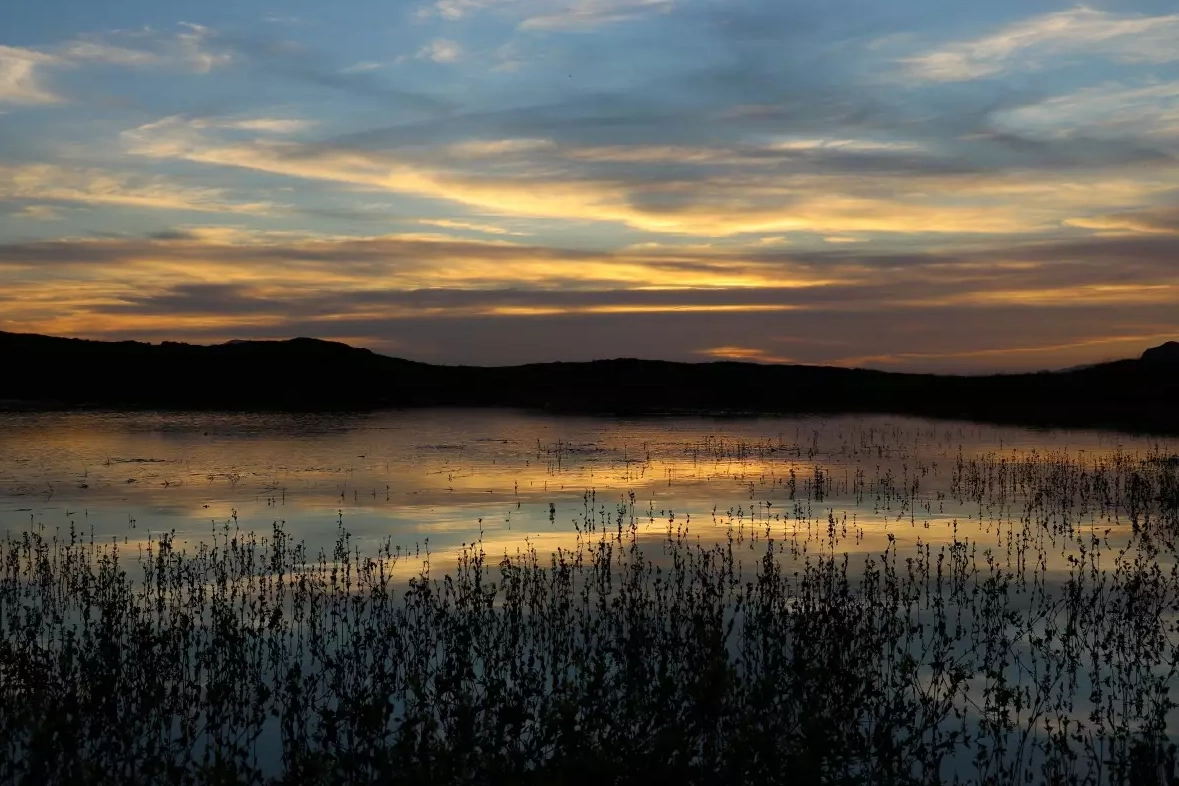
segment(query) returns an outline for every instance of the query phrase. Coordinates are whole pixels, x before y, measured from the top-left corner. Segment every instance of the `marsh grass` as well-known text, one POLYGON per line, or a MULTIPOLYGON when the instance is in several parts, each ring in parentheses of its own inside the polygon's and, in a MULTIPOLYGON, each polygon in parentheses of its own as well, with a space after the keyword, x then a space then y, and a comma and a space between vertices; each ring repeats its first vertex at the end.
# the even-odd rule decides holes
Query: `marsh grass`
MULTIPOLYGON (((1034 453, 1021 460, 957 457, 952 468, 951 502, 978 511, 978 532, 955 526, 944 543, 920 536, 908 547, 890 533, 884 549, 852 554, 863 529, 828 511, 826 526, 813 526, 810 511, 837 482, 820 469, 788 480, 794 511, 700 525, 640 512, 633 496, 604 507, 588 493, 572 546, 541 555, 534 547, 490 555, 480 541, 463 547, 454 562, 384 544, 365 552, 339 522, 334 549, 312 553, 277 525, 263 537, 227 524, 190 551, 165 534, 133 552, 77 534, 29 529, 0 542, 0 783, 633 783, 982 783, 1155 784, 1176 779, 1173 688, 1179 668, 1179 464, 1169 457, 1118 455, 1094 464, 1034 453)), ((855 478, 844 489, 901 518, 936 503, 920 495, 920 476, 855 478)))

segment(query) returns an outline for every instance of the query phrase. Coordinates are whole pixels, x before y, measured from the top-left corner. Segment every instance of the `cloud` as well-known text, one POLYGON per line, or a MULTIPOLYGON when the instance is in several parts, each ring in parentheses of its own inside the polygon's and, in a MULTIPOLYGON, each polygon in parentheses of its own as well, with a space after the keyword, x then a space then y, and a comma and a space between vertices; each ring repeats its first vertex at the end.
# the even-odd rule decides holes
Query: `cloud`
POLYGON ((344 74, 363 73, 377 70, 384 67, 387 64, 377 61, 361 61, 351 66, 341 69, 340 73, 344 74))
POLYGON ((61 220, 62 217, 60 209, 54 206, 39 204, 34 204, 25 206, 15 214, 19 218, 25 218, 44 221, 52 221, 61 220))
POLYGON ((1066 179, 1054 173, 960 171, 909 169, 916 160, 907 150, 876 149, 873 145, 812 145, 783 149, 776 139, 763 148, 695 150, 672 148, 599 149, 505 140, 458 142, 473 164, 445 153, 456 145, 443 146, 440 154, 423 151, 372 150, 346 143, 299 143, 263 138, 245 140, 224 138, 188 118, 171 117, 124 132, 128 151, 142 156, 237 168, 444 201, 489 215, 613 223, 642 231, 708 237, 805 232, 834 237, 871 233, 890 234, 990 234, 1046 232, 1078 214, 1130 208, 1168 187, 1165 183, 1102 173, 1073 173, 1066 179), (501 152, 490 169, 479 163, 480 156, 501 152), (878 162, 876 172, 855 165, 855 161, 878 162), (733 169, 732 163, 741 158, 758 165, 733 169), (901 156, 894 165, 884 167, 881 156, 901 156))
POLYGON ((195 117, 187 120, 188 125, 195 129, 223 129, 284 135, 297 133, 307 130, 315 125, 314 121, 295 118, 257 117, 195 117))
POLYGON ((1043 357, 1038 368, 1051 368, 1050 364, 1063 353, 1078 350, 1107 349, 1118 352, 1114 347, 1119 347, 1122 352, 1093 358, 1102 360, 1133 357, 1139 354, 1136 348, 1167 340, 1175 334, 1171 330, 1155 333, 1103 336, 1064 343, 1017 345, 937 352, 893 352, 877 355, 867 355, 844 358, 842 365, 869 365, 885 367, 932 361, 1010 360, 1022 356, 1038 356, 1043 357))
POLYGON ((449 155, 464 158, 502 158, 509 155, 513 155, 533 153, 554 149, 557 144, 551 140, 543 139, 504 139, 486 140, 474 139, 447 145, 446 150, 449 155))
POLYGON ((432 4, 418 9, 417 16, 422 19, 435 16, 450 21, 458 21, 476 13, 490 9, 515 12, 519 17, 518 27, 522 30, 543 31, 589 31, 605 25, 637 20, 651 13, 668 12, 675 6, 675 0, 438 0, 432 4))
POLYGON ((27 323, 26 329, 78 333, 108 319, 108 325, 164 325, 164 314, 172 314, 171 330, 199 321, 224 325, 279 324, 295 319, 334 320, 538 316, 560 314, 732 313, 789 310, 786 291, 819 283, 811 270, 780 261, 765 266, 731 259, 685 258, 669 254, 612 254, 506 243, 406 235, 367 237, 310 237, 279 233, 255 233, 232 227, 191 227, 146 238, 96 238, 0 245, 0 271, 7 285, 0 297, 0 316, 27 323), (54 311, 44 312, 49 290, 60 292, 54 311), (653 280, 673 289, 645 290, 653 280), (67 296, 59 288, 62 279, 72 282, 67 296))
POLYGON ((802 253, 773 249, 666 248, 596 252, 548 246, 403 235, 352 237, 252 231, 240 227, 194 226, 145 238, 96 238, 0 245, 0 327, 76 335, 221 340, 252 335, 345 337, 374 347, 402 345, 418 358, 482 363, 619 356, 739 359, 954 369, 1043 366, 1047 357, 1065 364, 1096 359, 1086 347, 1129 346, 1148 337, 1179 333, 1179 316, 1173 308, 1179 285, 1173 261, 1179 246, 1175 236, 1101 237, 1073 243, 1002 245, 956 254, 874 255, 870 249, 802 253), (790 343, 788 358, 776 347, 790 343))
POLYGON ((58 57, 33 50, 0 45, 0 103, 33 104, 49 104, 59 102, 61 98, 43 85, 38 71, 45 66, 59 65, 60 61, 58 57))
POLYGON ((714 360, 718 360, 761 363, 766 364, 787 364, 797 362, 791 358, 770 353, 763 349, 743 346, 722 346, 698 350, 698 354, 703 355, 714 360))
POLYGON ((117 33, 107 37, 94 36, 75 40, 45 51, 0 45, 0 102, 23 104, 51 104, 63 101, 62 97, 45 86, 39 72, 45 69, 63 70, 100 64, 109 66, 133 68, 179 68, 204 73, 229 63, 232 54, 209 47, 212 30, 198 25, 182 24, 180 32, 162 33, 152 30, 117 33))
POLYGON ((1112 13, 1081 6, 1074 9, 1035 16, 1013 24, 989 36, 950 44, 903 60, 902 64, 907 74, 919 80, 942 82, 968 81, 1009 71, 1045 68, 1049 58, 1086 57, 1101 57, 1123 63, 1161 63, 1179 60, 1179 49, 1174 45, 1179 38, 1179 14, 1152 16, 1112 13))
POLYGON ((481 10, 502 0, 439 0, 431 6, 426 6, 418 10, 418 16, 423 18, 435 15, 451 21, 455 21, 463 18, 472 12, 481 10))
POLYGON ((664 247, 593 251, 514 242, 413 235, 327 236, 296 232, 256 232, 241 226, 191 226, 145 238, 80 239, 0 246, 0 265, 35 273, 52 269, 136 268, 143 262, 171 260, 218 281, 288 281, 384 293, 386 299, 411 290, 463 290, 477 300, 498 289, 518 299, 538 292, 548 303, 574 304, 594 290, 609 291, 624 306, 640 301, 661 305, 798 307, 872 302, 961 304, 1017 292, 1055 296, 1063 288, 1081 299, 1103 293, 1149 292, 1179 284, 1172 260, 1179 244, 1175 237, 1094 238, 1049 244, 998 245, 960 253, 875 254, 857 247, 818 252, 751 246, 746 248, 664 247))
POLYGON ((438 38, 428 43, 419 51, 417 56, 422 59, 428 59, 437 63, 454 63, 461 59, 463 54, 462 47, 454 40, 438 38))
POLYGON ((269 202, 235 202, 228 199, 225 190, 217 188, 203 188, 179 185, 162 176, 115 173, 95 168, 68 167, 51 164, 25 164, 13 166, 0 164, 0 200, 42 200, 145 209, 155 209, 221 213, 266 214, 277 208, 269 202))
POLYGON ((527 233, 510 230, 497 225, 448 219, 419 219, 419 224, 447 229, 463 230, 495 235, 527 236, 527 233))
POLYGON ((635 20, 653 12, 669 12, 674 6, 674 0, 575 0, 554 11, 529 16, 520 23, 520 28, 526 30, 583 31, 595 29, 603 25, 635 20))
POLYGON ((1179 205, 1171 205, 1125 212, 1072 218, 1065 221, 1068 225, 1092 230, 1107 235, 1130 234, 1162 234, 1179 235, 1179 205))
POLYGON ((204 73, 229 65, 233 59, 233 54, 219 42, 216 31, 206 26, 181 22, 175 31, 162 31, 149 28, 119 31, 98 35, 90 35, 73 40, 54 50, 61 63, 71 65, 97 64, 134 68, 169 68, 204 73))
POLYGON ((3 100, 44 103, 86 94, 86 109, 41 126, 43 112, 4 118, 0 176, 0 210, 8 232, 62 241, 0 248, 0 320, 68 332, 122 331, 152 337, 307 332, 401 340, 440 359, 533 359, 570 353, 642 352, 700 360, 709 352, 838 361, 810 346, 781 348, 774 338, 834 332, 860 356, 883 357, 903 345, 922 356, 903 363, 992 363, 995 357, 956 354, 1012 346, 1054 347, 1109 335, 1148 336, 1173 323, 1179 157, 1172 17, 1080 8, 1004 25, 1003 8, 974 9, 969 40, 899 38, 878 46, 881 36, 913 25, 914 8, 866 3, 646 2, 639 0, 442 0, 381 50, 307 26, 294 41, 273 26, 109 31, 34 50, 3 48, 3 100), (930 81, 1044 69, 1029 87, 979 83, 944 90, 930 81), (490 69, 522 59, 537 65, 511 76, 490 69), (408 67, 417 52, 455 67, 408 67), (896 75, 895 53, 916 54, 896 75), (177 226, 204 219, 233 226, 177 226), (407 68, 386 68, 400 52, 407 68), (113 236, 77 238, 92 228, 113 236), (374 236, 341 237, 345 227, 374 236))
POLYGON ((518 71, 525 62, 525 58, 519 46, 513 42, 508 42, 496 48, 492 53, 491 60, 493 64, 490 69, 494 72, 509 73, 518 71))
POLYGON ((59 53, 61 57, 74 62, 89 62, 120 66, 141 67, 165 64, 165 57, 155 52, 102 43, 92 40, 79 40, 66 45, 59 53))
POLYGON ((1080 137, 1117 140, 1139 139, 1173 144, 1179 149, 1179 80, 1130 85, 1117 82, 1107 82, 1023 106, 995 113, 994 120, 1003 127, 1051 140, 1071 139, 1080 137))
MULTIPOLYGON (((251 83, 265 83, 266 79, 276 77, 306 86, 311 86, 378 101, 386 108, 391 100, 408 108, 433 114, 453 110, 451 104, 427 94, 398 87, 381 78, 373 64, 386 65, 369 61, 349 67, 341 67, 339 60, 299 40, 282 39, 209 29, 202 29, 209 46, 227 55, 236 66, 249 74, 251 83)), ((262 92, 266 101, 272 96, 273 84, 269 82, 262 92)))
POLYGON ((185 31, 176 35, 180 61, 186 63, 199 73, 206 73, 215 68, 226 65, 233 60, 233 54, 223 48, 213 49, 210 45, 216 37, 215 32, 206 26, 189 23, 181 23, 185 31))

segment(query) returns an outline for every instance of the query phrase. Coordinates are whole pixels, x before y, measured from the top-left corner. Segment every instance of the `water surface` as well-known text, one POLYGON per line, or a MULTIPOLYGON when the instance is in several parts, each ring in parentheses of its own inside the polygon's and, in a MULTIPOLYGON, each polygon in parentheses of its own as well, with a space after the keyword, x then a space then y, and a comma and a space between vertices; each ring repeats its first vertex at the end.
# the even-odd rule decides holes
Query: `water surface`
POLYGON ((627 419, 555 416, 515 412, 439 410, 347 415, 295 415, 90 412, 0 415, 0 533, 43 527, 131 543, 174 529, 178 543, 201 541, 226 524, 265 534, 276 521, 314 548, 330 545, 341 522, 360 544, 384 542, 445 552, 480 538, 492 548, 565 543, 588 511, 607 516, 624 504, 654 530, 685 521, 705 537, 712 523, 746 525, 789 522, 821 532, 834 522, 855 536, 840 539, 843 550, 875 550, 890 534, 903 541, 938 542, 1011 514, 953 501, 953 484, 963 462, 1065 461, 1086 466, 1114 460, 1177 452, 1174 440, 1096 431, 1035 430, 891 417, 721 419, 704 417, 627 419))

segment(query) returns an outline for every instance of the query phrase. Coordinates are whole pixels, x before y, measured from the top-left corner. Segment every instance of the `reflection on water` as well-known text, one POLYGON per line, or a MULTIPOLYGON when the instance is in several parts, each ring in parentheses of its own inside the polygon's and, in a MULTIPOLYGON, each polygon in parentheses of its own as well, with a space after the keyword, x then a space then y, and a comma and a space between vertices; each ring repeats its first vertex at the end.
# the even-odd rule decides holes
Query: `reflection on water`
POLYGON ((513 549, 527 540, 542 547, 567 542, 587 506, 612 508, 629 499, 651 527, 665 528, 669 521, 692 521, 695 534, 705 536, 710 522, 811 528, 817 536, 837 525, 842 550, 879 551, 891 535, 901 541, 937 542, 1001 519, 1003 512, 951 501, 956 468, 973 458, 989 457, 997 468, 1007 462, 1060 460, 1095 465, 1112 457, 1175 453, 1176 444, 1155 438, 1095 432, 1041 431, 900 418, 620 419, 561 417, 494 411, 418 411, 352 415, 280 415, 183 413, 69 413, 0 415, 0 530, 69 529, 132 542, 173 529, 178 543, 205 541, 214 528, 233 521, 244 530, 269 531, 275 520, 314 549, 332 544, 340 518, 358 543, 387 540, 407 548, 428 541, 433 552, 450 551, 481 536, 490 550, 513 549))
POLYGON ((415 412, 343 417, 81 414, 4 416, 0 426, 0 583, 0 625, 9 633, 0 669, 0 728, 16 729, 5 760, 30 773, 68 771, 74 761, 153 765, 175 755, 199 772, 193 750, 214 750, 247 771, 291 776, 324 765, 375 783, 395 759, 406 773, 428 772, 438 760, 475 773, 492 757, 504 772, 581 772, 586 759, 630 773, 639 762, 682 762, 718 775, 703 782, 747 782, 740 767, 759 749, 783 771, 839 772, 830 782, 862 782, 865 772, 893 772, 884 782, 1031 782, 1144 783, 1179 771, 1173 690, 1179 679, 1179 456, 1174 442, 1094 432, 1044 432, 889 418, 719 420, 688 418, 629 421, 480 412, 415 412), (143 545, 129 574, 110 558, 110 541, 143 545), (432 555, 446 554, 446 576, 416 558, 427 539, 432 555), (47 716, 87 739, 39 733, 47 716), (73 530, 94 531, 98 545, 73 539, 73 530))

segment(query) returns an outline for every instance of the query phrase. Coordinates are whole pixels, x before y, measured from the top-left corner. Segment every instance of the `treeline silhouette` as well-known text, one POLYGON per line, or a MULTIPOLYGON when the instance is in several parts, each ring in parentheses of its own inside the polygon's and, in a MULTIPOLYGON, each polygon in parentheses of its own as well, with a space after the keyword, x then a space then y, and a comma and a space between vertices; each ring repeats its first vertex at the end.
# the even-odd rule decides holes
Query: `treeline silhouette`
POLYGON ((1147 351, 1140 357, 1056 372, 965 376, 899 373, 830 367, 729 362, 685 363, 631 359, 494 367, 433 365, 385 356, 339 343, 299 337, 288 341, 238 341, 211 346, 176 343, 105 342, 0 332, 0 399, 10 407, 95 407, 129 409, 360 410, 393 407, 517 407, 569 412, 625 414, 704 412, 720 414, 885 413, 1043 426, 1106 427, 1179 434, 1179 343, 1171 342, 1147 351))

